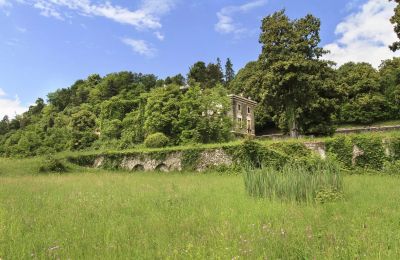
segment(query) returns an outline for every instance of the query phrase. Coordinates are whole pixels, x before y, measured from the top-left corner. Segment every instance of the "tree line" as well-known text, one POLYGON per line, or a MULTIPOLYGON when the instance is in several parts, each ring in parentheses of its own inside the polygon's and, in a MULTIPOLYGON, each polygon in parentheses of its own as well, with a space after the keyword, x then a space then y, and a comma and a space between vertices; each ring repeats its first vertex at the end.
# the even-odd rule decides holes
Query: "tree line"
MULTIPOLYGON (((227 95, 231 93, 241 94, 258 102, 256 113, 256 131, 261 132, 275 127, 295 137, 300 134, 331 135, 339 124, 368 124, 373 122, 400 118, 400 58, 383 61, 378 70, 368 63, 350 62, 336 68, 334 63, 323 58, 327 51, 320 47, 320 20, 311 14, 299 19, 290 19, 283 9, 262 19, 260 42, 262 50, 257 60, 250 62, 235 75, 230 58, 223 67, 219 58, 215 63, 197 62, 190 67, 186 77, 180 74, 159 80, 155 75, 126 72, 113 73, 103 77, 96 74, 75 82, 72 86, 48 94, 46 102, 41 98, 24 113, 11 120, 6 116, 0 123, 0 154, 7 156, 23 155, 27 156, 67 150, 114 148, 131 148, 142 143, 150 134, 161 133, 167 137, 171 145, 194 143, 209 143, 227 141, 233 138, 231 132, 232 121, 228 114, 230 103, 227 95)), ((396 49, 396 42, 391 48, 396 49)))

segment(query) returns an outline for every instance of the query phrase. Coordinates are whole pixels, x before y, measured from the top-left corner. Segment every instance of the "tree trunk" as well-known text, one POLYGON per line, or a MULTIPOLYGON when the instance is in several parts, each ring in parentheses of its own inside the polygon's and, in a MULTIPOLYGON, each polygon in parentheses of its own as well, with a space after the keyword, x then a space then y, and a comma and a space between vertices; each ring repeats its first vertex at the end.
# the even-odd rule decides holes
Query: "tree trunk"
POLYGON ((297 121, 295 113, 295 109, 294 106, 291 105, 287 110, 287 114, 288 124, 289 129, 290 137, 294 138, 298 138, 299 134, 298 130, 297 121))

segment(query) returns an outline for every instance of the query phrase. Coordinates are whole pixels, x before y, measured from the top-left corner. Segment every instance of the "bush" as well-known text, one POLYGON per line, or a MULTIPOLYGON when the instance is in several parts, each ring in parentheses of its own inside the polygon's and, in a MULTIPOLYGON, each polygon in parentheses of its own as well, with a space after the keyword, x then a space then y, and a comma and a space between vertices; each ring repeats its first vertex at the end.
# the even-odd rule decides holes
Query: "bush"
POLYGON ((287 155, 262 145, 259 143, 251 140, 247 140, 235 151, 234 156, 242 166, 247 166, 252 168, 271 167, 281 167, 286 163, 288 159, 287 155))
POLYGON ((39 172, 44 173, 51 172, 62 173, 67 172, 67 168, 62 161, 51 156, 49 156, 41 162, 41 164, 39 168, 39 172))
POLYGON ((383 172, 386 174, 392 175, 396 175, 400 176, 400 161, 395 161, 393 162, 385 162, 383 166, 383 172))
POLYGON ((144 143, 146 147, 151 148, 159 148, 167 146, 169 142, 169 138, 165 135, 162 133, 155 133, 150 135, 145 139, 144 143))
POLYGON ((281 170, 272 167, 260 169, 248 169, 244 171, 244 177, 245 187, 248 193, 252 196, 273 199, 278 199, 286 201, 309 202, 314 202, 318 200, 324 202, 328 199, 337 197, 331 194, 342 192, 343 182, 338 165, 330 161, 314 160, 307 162, 292 162, 285 165, 281 170), (326 191, 330 191, 327 196, 326 191))

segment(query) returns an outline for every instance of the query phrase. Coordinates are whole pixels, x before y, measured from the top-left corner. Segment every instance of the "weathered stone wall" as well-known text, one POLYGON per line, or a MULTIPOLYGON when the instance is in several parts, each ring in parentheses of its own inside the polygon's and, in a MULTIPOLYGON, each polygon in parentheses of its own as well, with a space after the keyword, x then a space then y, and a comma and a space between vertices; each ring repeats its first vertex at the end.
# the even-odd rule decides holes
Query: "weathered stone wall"
POLYGON ((209 168, 221 166, 230 166, 233 164, 233 160, 232 156, 228 155, 223 149, 216 149, 214 150, 207 150, 202 152, 198 161, 196 169, 198 171, 203 171, 209 168))
POLYGON ((276 154, 280 155, 283 158, 303 158, 309 156, 307 149, 324 159, 329 156, 333 156, 347 168, 358 167, 377 169, 382 169, 384 163, 393 161, 400 160, 400 136, 391 136, 385 137, 377 136, 373 137, 367 136, 344 136, 336 137, 322 141, 306 142, 302 143, 298 142, 278 142, 266 145, 260 144, 248 147, 244 144, 240 144, 232 146, 224 146, 220 148, 210 148, 194 147, 193 149, 171 150, 164 150, 148 152, 115 152, 111 153, 86 155, 70 158, 70 161, 79 165, 97 168, 118 169, 123 169, 131 171, 162 171, 166 172, 187 170, 200 172, 212 168, 221 167, 240 166, 241 163, 247 163, 248 158, 247 153, 260 155, 262 154, 265 163, 277 161, 276 154), (252 151, 255 149, 267 149, 262 151, 252 151), (306 150, 305 153, 300 150, 306 150))
MULTIPOLYGON (((125 156, 119 166, 119 168, 126 170, 133 171, 161 171, 165 172, 176 171, 181 171, 183 168, 182 161, 183 157, 182 152, 174 152, 167 155, 162 159, 156 159, 149 155, 131 155, 125 156)), ((200 172, 206 170, 210 168, 221 166, 231 166, 233 162, 233 158, 229 155, 222 149, 209 149, 201 152, 198 159, 196 163, 195 170, 200 172)), ((105 159, 103 155, 96 158, 93 163, 92 167, 96 168, 100 168, 104 167, 105 159)))

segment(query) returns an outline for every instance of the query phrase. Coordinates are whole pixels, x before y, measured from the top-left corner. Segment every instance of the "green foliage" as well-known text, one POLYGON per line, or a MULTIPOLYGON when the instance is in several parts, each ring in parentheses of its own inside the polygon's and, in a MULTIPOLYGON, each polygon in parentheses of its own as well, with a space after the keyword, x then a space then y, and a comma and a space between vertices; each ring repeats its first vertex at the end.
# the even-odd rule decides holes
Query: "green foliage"
POLYGON ((305 147, 305 145, 299 142, 282 142, 278 143, 271 144, 271 148, 281 152, 287 155, 291 158, 298 158, 307 157, 311 156, 311 151, 305 147))
POLYGON ((316 202, 322 204, 329 202, 334 202, 343 199, 343 195, 342 192, 338 192, 335 188, 330 187, 321 190, 318 192, 317 193, 315 199, 316 202))
POLYGON ((386 156, 385 155, 382 143, 382 138, 369 136, 365 137, 359 136, 355 136, 352 140, 353 144, 360 148, 364 153, 356 158, 356 166, 364 168, 368 168, 377 170, 381 170, 386 156))
POLYGON ((340 136, 329 139, 326 142, 326 144, 328 155, 332 157, 342 164, 345 168, 350 169, 354 167, 369 168, 367 169, 381 170, 383 166, 384 161, 389 159, 385 154, 383 144, 382 137, 370 135, 351 135, 349 136, 340 136), (353 158, 353 150, 355 146, 360 150, 360 154, 355 158, 353 158))
POLYGON ((156 88, 149 93, 145 110, 144 119, 145 117, 144 128, 145 132, 147 135, 152 133, 161 132, 170 137, 175 138, 177 134, 177 130, 175 127, 179 112, 180 91, 178 86, 171 85, 166 87, 156 88))
POLYGON ((106 140, 119 139, 121 136, 122 127, 122 123, 120 120, 116 119, 109 121, 105 121, 102 126, 101 133, 101 139, 106 140))
POLYGON ((205 62, 200 61, 195 63, 194 65, 190 67, 188 75, 188 80, 190 85, 199 84, 202 89, 212 88, 219 84, 224 83, 224 76, 221 65, 219 59, 218 59, 217 63, 210 63, 206 66, 205 62))
MULTIPOLYGON (((398 0, 388 0, 390 1, 394 1, 397 3, 396 7, 394 11, 394 15, 392 16, 390 20, 391 22, 394 26, 394 31, 399 39, 400 39, 400 4, 398 0)), ((398 50, 400 50, 400 41, 395 41, 390 47, 390 49, 394 52, 398 50)))
POLYGON ((208 89, 203 91, 197 86, 191 87, 182 97, 179 113, 178 122, 179 131, 181 132, 180 138, 182 143, 204 143, 223 142, 231 139, 231 132, 232 121, 228 114, 230 102, 226 91, 222 86, 218 85, 212 89, 208 89))
POLYGON ((145 139, 144 144, 145 146, 149 148, 159 148, 164 147, 168 145, 170 141, 168 137, 162 133, 155 133, 150 135, 145 139))
POLYGON ((393 162, 386 161, 384 162, 383 167, 383 171, 385 174, 392 175, 400 176, 400 160, 396 160, 398 161, 391 161, 393 162))
POLYGON ((248 169, 244 171, 244 179, 246 190, 251 196, 267 198, 274 200, 277 199, 285 201, 292 201, 313 203, 316 200, 327 199, 327 194, 321 194, 327 190, 337 192, 341 192, 343 188, 343 180, 338 166, 334 163, 330 161, 322 161, 320 160, 308 165, 296 162, 287 164, 280 170, 272 167, 255 170, 253 169, 248 169))
POLYGON ((384 88, 380 81, 380 76, 377 70, 367 63, 358 63, 350 62, 343 65, 337 70, 339 89, 342 94, 342 100, 343 104, 338 114, 338 120, 343 123, 358 123, 367 124, 392 118, 392 109, 388 98, 384 96, 384 88))
POLYGON ((343 136, 338 136, 333 138, 328 139, 325 143, 327 152, 329 156, 333 157, 339 162, 346 168, 351 169, 352 165, 353 145, 349 137, 343 136))
POLYGON ((61 160, 56 158, 52 156, 47 156, 42 162, 39 168, 39 172, 44 173, 52 172, 59 173, 64 173, 68 170, 64 163, 61 160))
POLYGON ((301 129, 300 120, 303 111, 317 102, 319 98, 330 98, 321 94, 319 89, 324 87, 321 85, 329 75, 329 63, 319 59, 326 51, 319 47, 320 39, 319 35, 320 25, 320 20, 310 15, 297 20, 290 20, 283 10, 268 16, 263 19, 261 29, 260 42, 262 45, 262 52, 259 58, 260 66, 264 75, 263 80, 268 89, 265 101, 270 103, 277 115, 276 121, 283 123, 289 129, 291 136, 297 136, 301 129))
POLYGON ((229 86, 231 82, 235 77, 235 71, 234 71, 232 62, 230 58, 227 58, 225 65, 225 83, 228 87, 229 86))
POLYGON ((400 58, 395 57, 391 60, 383 61, 379 69, 380 77, 380 82, 384 96, 390 104, 391 108, 391 113, 390 118, 394 119, 398 119, 400 116, 400 58))
POLYGON ((188 149, 182 151, 182 160, 181 165, 182 163, 182 169, 187 170, 195 170, 198 164, 198 160, 200 159, 201 153, 205 150, 201 149, 188 149))
POLYGON ((264 167, 275 167, 279 168, 283 166, 289 159, 287 155, 266 147, 254 141, 246 140, 237 150, 234 156, 236 163, 240 164, 243 167, 259 168, 264 167))

